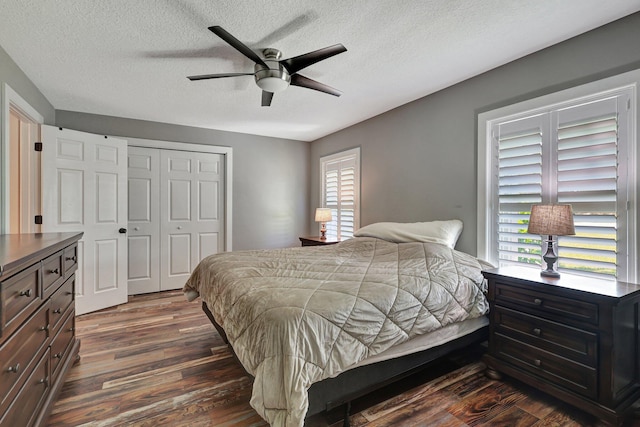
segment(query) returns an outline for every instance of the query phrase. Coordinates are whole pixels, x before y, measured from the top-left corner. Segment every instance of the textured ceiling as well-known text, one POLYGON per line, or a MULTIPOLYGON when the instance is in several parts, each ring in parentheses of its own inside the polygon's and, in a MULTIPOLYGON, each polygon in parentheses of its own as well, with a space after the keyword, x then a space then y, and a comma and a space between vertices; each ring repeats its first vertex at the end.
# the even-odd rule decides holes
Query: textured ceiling
POLYGON ((1 0, 0 5, 0 44, 58 110, 68 110, 309 141, 349 126, 513 60, 640 10, 640 0, 285 0, 269 1, 217 0, 1 0), (303 69, 301 74, 343 91, 340 98, 293 86, 275 95, 271 107, 260 107, 261 92, 251 76, 190 82, 185 76, 214 73, 253 72, 253 63, 206 28, 218 24, 257 52, 269 46, 282 50, 284 59, 341 42, 349 51, 303 69))

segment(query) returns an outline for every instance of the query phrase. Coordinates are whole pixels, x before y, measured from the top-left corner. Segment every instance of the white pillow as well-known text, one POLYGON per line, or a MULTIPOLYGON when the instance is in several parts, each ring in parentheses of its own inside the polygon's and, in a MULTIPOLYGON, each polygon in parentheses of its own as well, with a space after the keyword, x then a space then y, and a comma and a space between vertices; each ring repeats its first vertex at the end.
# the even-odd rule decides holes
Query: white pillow
POLYGON ((444 244, 453 249, 462 231, 463 225, 462 221, 456 220, 437 221, 413 223, 405 223, 381 222, 368 225, 361 228, 354 233, 354 237, 373 237, 396 243, 417 242, 432 242, 444 244))

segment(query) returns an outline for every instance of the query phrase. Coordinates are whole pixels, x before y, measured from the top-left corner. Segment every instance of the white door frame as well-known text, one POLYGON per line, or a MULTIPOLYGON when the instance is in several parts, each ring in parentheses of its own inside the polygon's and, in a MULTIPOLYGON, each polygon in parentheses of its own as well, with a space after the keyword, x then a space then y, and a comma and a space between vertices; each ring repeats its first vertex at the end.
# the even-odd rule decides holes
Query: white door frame
POLYGON ((9 231, 9 203, 10 191, 9 156, 10 134, 10 111, 11 107, 16 109, 33 121, 39 124, 44 124, 44 117, 5 82, 2 88, 2 115, 0 118, 0 126, 2 131, 0 134, 0 196, 0 235, 9 231))
POLYGON ((224 213, 224 251, 232 251, 232 175, 232 147, 188 143, 145 139, 131 138, 126 138, 129 146, 164 149, 182 151, 211 153, 224 155, 225 161, 224 182, 225 190, 224 213))

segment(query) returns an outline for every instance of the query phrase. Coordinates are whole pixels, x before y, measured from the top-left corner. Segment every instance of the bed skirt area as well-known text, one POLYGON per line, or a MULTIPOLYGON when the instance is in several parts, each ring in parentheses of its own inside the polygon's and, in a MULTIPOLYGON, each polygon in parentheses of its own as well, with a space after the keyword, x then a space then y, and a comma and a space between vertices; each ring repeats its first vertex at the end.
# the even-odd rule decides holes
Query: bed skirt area
MULTIPOLYGON (((370 364, 365 364, 345 371, 333 378, 328 378, 313 384, 308 391, 309 406, 306 417, 308 417, 337 408, 365 395, 411 375, 425 368, 427 364, 460 349, 486 341, 488 337, 488 325, 484 325, 478 329, 433 347, 395 358, 380 361, 370 364)), ((205 313, 225 342, 228 344, 225 332, 216 321, 203 300, 202 308, 205 313)))

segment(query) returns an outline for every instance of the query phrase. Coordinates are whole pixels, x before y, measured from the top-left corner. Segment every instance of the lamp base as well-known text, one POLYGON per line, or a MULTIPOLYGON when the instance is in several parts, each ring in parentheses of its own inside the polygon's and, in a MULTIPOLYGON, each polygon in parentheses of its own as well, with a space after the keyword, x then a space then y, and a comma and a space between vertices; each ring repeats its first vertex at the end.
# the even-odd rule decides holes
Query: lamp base
POLYGON ((558 258, 554 251, 553 245, 554 241, 550 234, 547 242, 547 252, 544 254, 543 259, 547 265, 546 269, 541 271, 541 276, 545 277, 560 278, 560 273, 555 270, 553 266, 556 262, 558 258))
POLYGON ((541 276, 546 277, 559 278, 561 274, 554 270, 550 270, 548 269, 546 270, 542 270, 540 273, 541 276))

